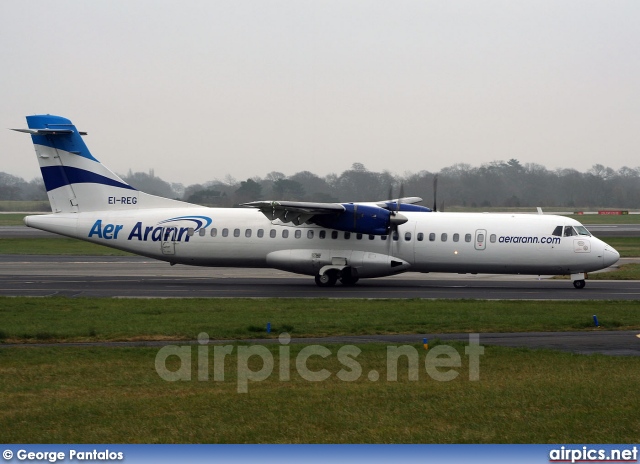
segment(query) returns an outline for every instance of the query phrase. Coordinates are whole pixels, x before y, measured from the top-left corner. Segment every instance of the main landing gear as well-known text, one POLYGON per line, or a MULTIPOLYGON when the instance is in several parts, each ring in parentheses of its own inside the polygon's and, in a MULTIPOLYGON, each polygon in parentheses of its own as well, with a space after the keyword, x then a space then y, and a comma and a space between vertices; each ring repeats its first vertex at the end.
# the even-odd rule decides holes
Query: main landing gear
POLYGON ((320 287, 330 287, 335 285, 338 279, 338 271, 334 270, 330 270, 325 272, 325 273, 321 275, 319 274, 315 276, 315 280, 316 284, 320 287))
POLYGON ((320 287, 330 287, 335 285, 339 278, 343 286, 353 286, 358 282, 359 278, 356 273, 356 271, 349 267, 346 267, 341 270, 335 269, 329 269, 324 272, 324 274, 317 274, 315 277, 316 284, 320 287))

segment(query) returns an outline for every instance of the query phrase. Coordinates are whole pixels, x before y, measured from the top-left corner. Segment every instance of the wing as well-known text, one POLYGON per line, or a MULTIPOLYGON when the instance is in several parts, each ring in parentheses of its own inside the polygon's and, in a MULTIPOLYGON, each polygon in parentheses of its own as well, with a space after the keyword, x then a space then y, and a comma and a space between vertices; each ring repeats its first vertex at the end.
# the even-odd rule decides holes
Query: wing
POLYGON ((268 218, 272 220, 278 219, 285 223, 290 222, 297 225, 310 222, 314 217, 324 215, 339 214, 345 212, 346 208, 342 204, 331 203, 295 202, 289 201, 257 201, 241 204, 241 206, 257 208, 268 218))

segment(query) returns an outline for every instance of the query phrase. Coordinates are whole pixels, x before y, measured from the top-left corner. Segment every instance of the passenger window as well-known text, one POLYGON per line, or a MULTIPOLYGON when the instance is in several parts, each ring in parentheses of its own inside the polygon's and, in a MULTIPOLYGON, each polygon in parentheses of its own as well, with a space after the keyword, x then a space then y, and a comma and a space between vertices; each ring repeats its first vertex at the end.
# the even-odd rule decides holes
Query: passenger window
POLYGON ((481 233, 477 235, 477 241, 480 243, 484 242, 485 240, 484 234, 481 233))
POLYGON ((326 231, 325 230, 321 230, 319 233, 319 238, 321 239, 325 239, 326 235, 326 231))
POLYGON ((465 242, 471 242, 472 238, 472 235, 470 234, 465 234, 465 242))
POLYGON ((295 231, 294 235, 296 239, 300 239, 301 237, 301 230, 295 230, 295 231))
POLYGON ((276 230, 275 229, 271 229, 273 230, 270 230, 270 238, 275 238, 277 234, 276 230))
POLYGON ((406 232, 404 237, 405 241, 410 241, 411 239, 411 232, 406 232))
POLYGON ((314 235, 314 230, 308 230, 307 234, 307 238, 309 239, 313 239, 314 235))
POLYGON ((381 240, 386 241, 388 236, 387 235, 383 235, 382 237, 381 235, 381 240))
POLYGON ((199 236, 204 237, 206 234, 206 230, 205 228, 201 228, 199 231, 199 236))
POLYGON ((456 233, 452 236, 454 242, 458 242, 459 240, 459 235, 460 234, 456 233))
POLYGON ((375 235, 369 235, 368 238, 369 236, 369 240, 373 240, 375 239, 375 235))
POLYGON ((193 236, 195 232, 194 229, 195 228, 189 228, 188 230, 188 234, 189 236, 193 236))
POLYGON ((226 228, 225 227, 222 231, 222 235, 223 237, 227 237, 229 232, 230 231, 226 228))
POLYGON ((442 233, 441 236, 441 240, 442 242, 446 242, 448 237, 447 234, 448 233, 442 233))
POLYGON ((553 236, 557 236, 561 237, 563 232, 563 226, 556 226, 552 234, 553 236))
POLYGON ((334 230, 333 232, 332 230, 331 237, 333 239, 337 239, 338 237, 338 232, 334 230))
POLYGON ((430 233, 429 236, 429 241, 435 241, 436 237, 436 234, 434 233, 430 233))
POLYGON ((250 238, 252 234, 252 230, 250 229, 246 229, 245 233, 245 237, 248 238, 250 238))
POLYGON ((234 237, 239 237, 240 235, 240 229, 236 228, 233 233, 234 237))
POLYGON ((360 233, 359 232, 356 236, 357 241, 358 240, 361 240, 363 235, 360 233))
POLYGON ((423 241, 424 237, 424 234, 421 232, 417 234, 417 240, 419 241, 423 241))
POLYGON ((264 230, 262 229, 258 229, 257 234, 258 238, 262 238, 264 235, 264 230))
POLYGON ((289 234, 289 231, 286 229, 285 228, 282 232, 282 238, 288 238, 289 234))
POLYGON ((491 243, 495 243, 496 241, 496 234, 491 234, 490 237, 490 241, 491 243))
POLYGON ((211 237, 216 237, 217 235, 217 228, 212 228, 210 232, 211 237))
POLYGON ((398 241, 399 237, 399 235, 397 231, 395 231, 392 236, 392 237, 394 241, 398 241))
POLYGON ((564 231, 564 235, 565 237, 577 235, 576 233, 571 226, 565 226, 564 231))
POLYGON ((346 239, 350 239, 351 235, 351 233, 349 232, 344 232, 344 238, 346 239))

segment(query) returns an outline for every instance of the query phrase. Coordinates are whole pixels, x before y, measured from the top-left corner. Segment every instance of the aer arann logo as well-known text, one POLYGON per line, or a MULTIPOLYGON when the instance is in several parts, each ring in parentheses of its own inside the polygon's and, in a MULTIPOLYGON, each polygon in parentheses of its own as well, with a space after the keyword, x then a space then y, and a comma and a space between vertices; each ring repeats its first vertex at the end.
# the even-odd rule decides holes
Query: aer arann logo
POLYGON ((158 225, 164 224, 172 222, 187 221, 192 221, 196 224, 195 231, 198 231, 199 229, 208 227, 212 222, 211 218, 204 216, 183 216, 179 217, 173 218, 158 222, 158 225))

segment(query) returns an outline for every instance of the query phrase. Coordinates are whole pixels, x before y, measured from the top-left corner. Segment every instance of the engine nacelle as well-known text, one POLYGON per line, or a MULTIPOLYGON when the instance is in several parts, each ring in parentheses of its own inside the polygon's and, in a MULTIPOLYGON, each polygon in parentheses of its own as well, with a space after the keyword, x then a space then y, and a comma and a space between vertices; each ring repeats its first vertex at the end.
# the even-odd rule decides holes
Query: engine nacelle
POLYGON ((294 249, 290 250, 281 250, 269 253, 266 259, 267 264, 271 267, 290 272, 309 275, 316 275, 324 266, 349 267, 355 269, 359 277, 367 278, 388 276, 408 271, 411 266, 408 262, 393 256, 377 253, 349 250, 337 250, 294 249))
POLYGON ((401 218, 386 209, 376 206, 348 203, 343 205, 346 211, 333 215, 320 215, 315 217, 313 222, 322 227, 344 231, 372 235, 387 235, 392 222, 397 223, 407 222, 405 217, 401 218))

